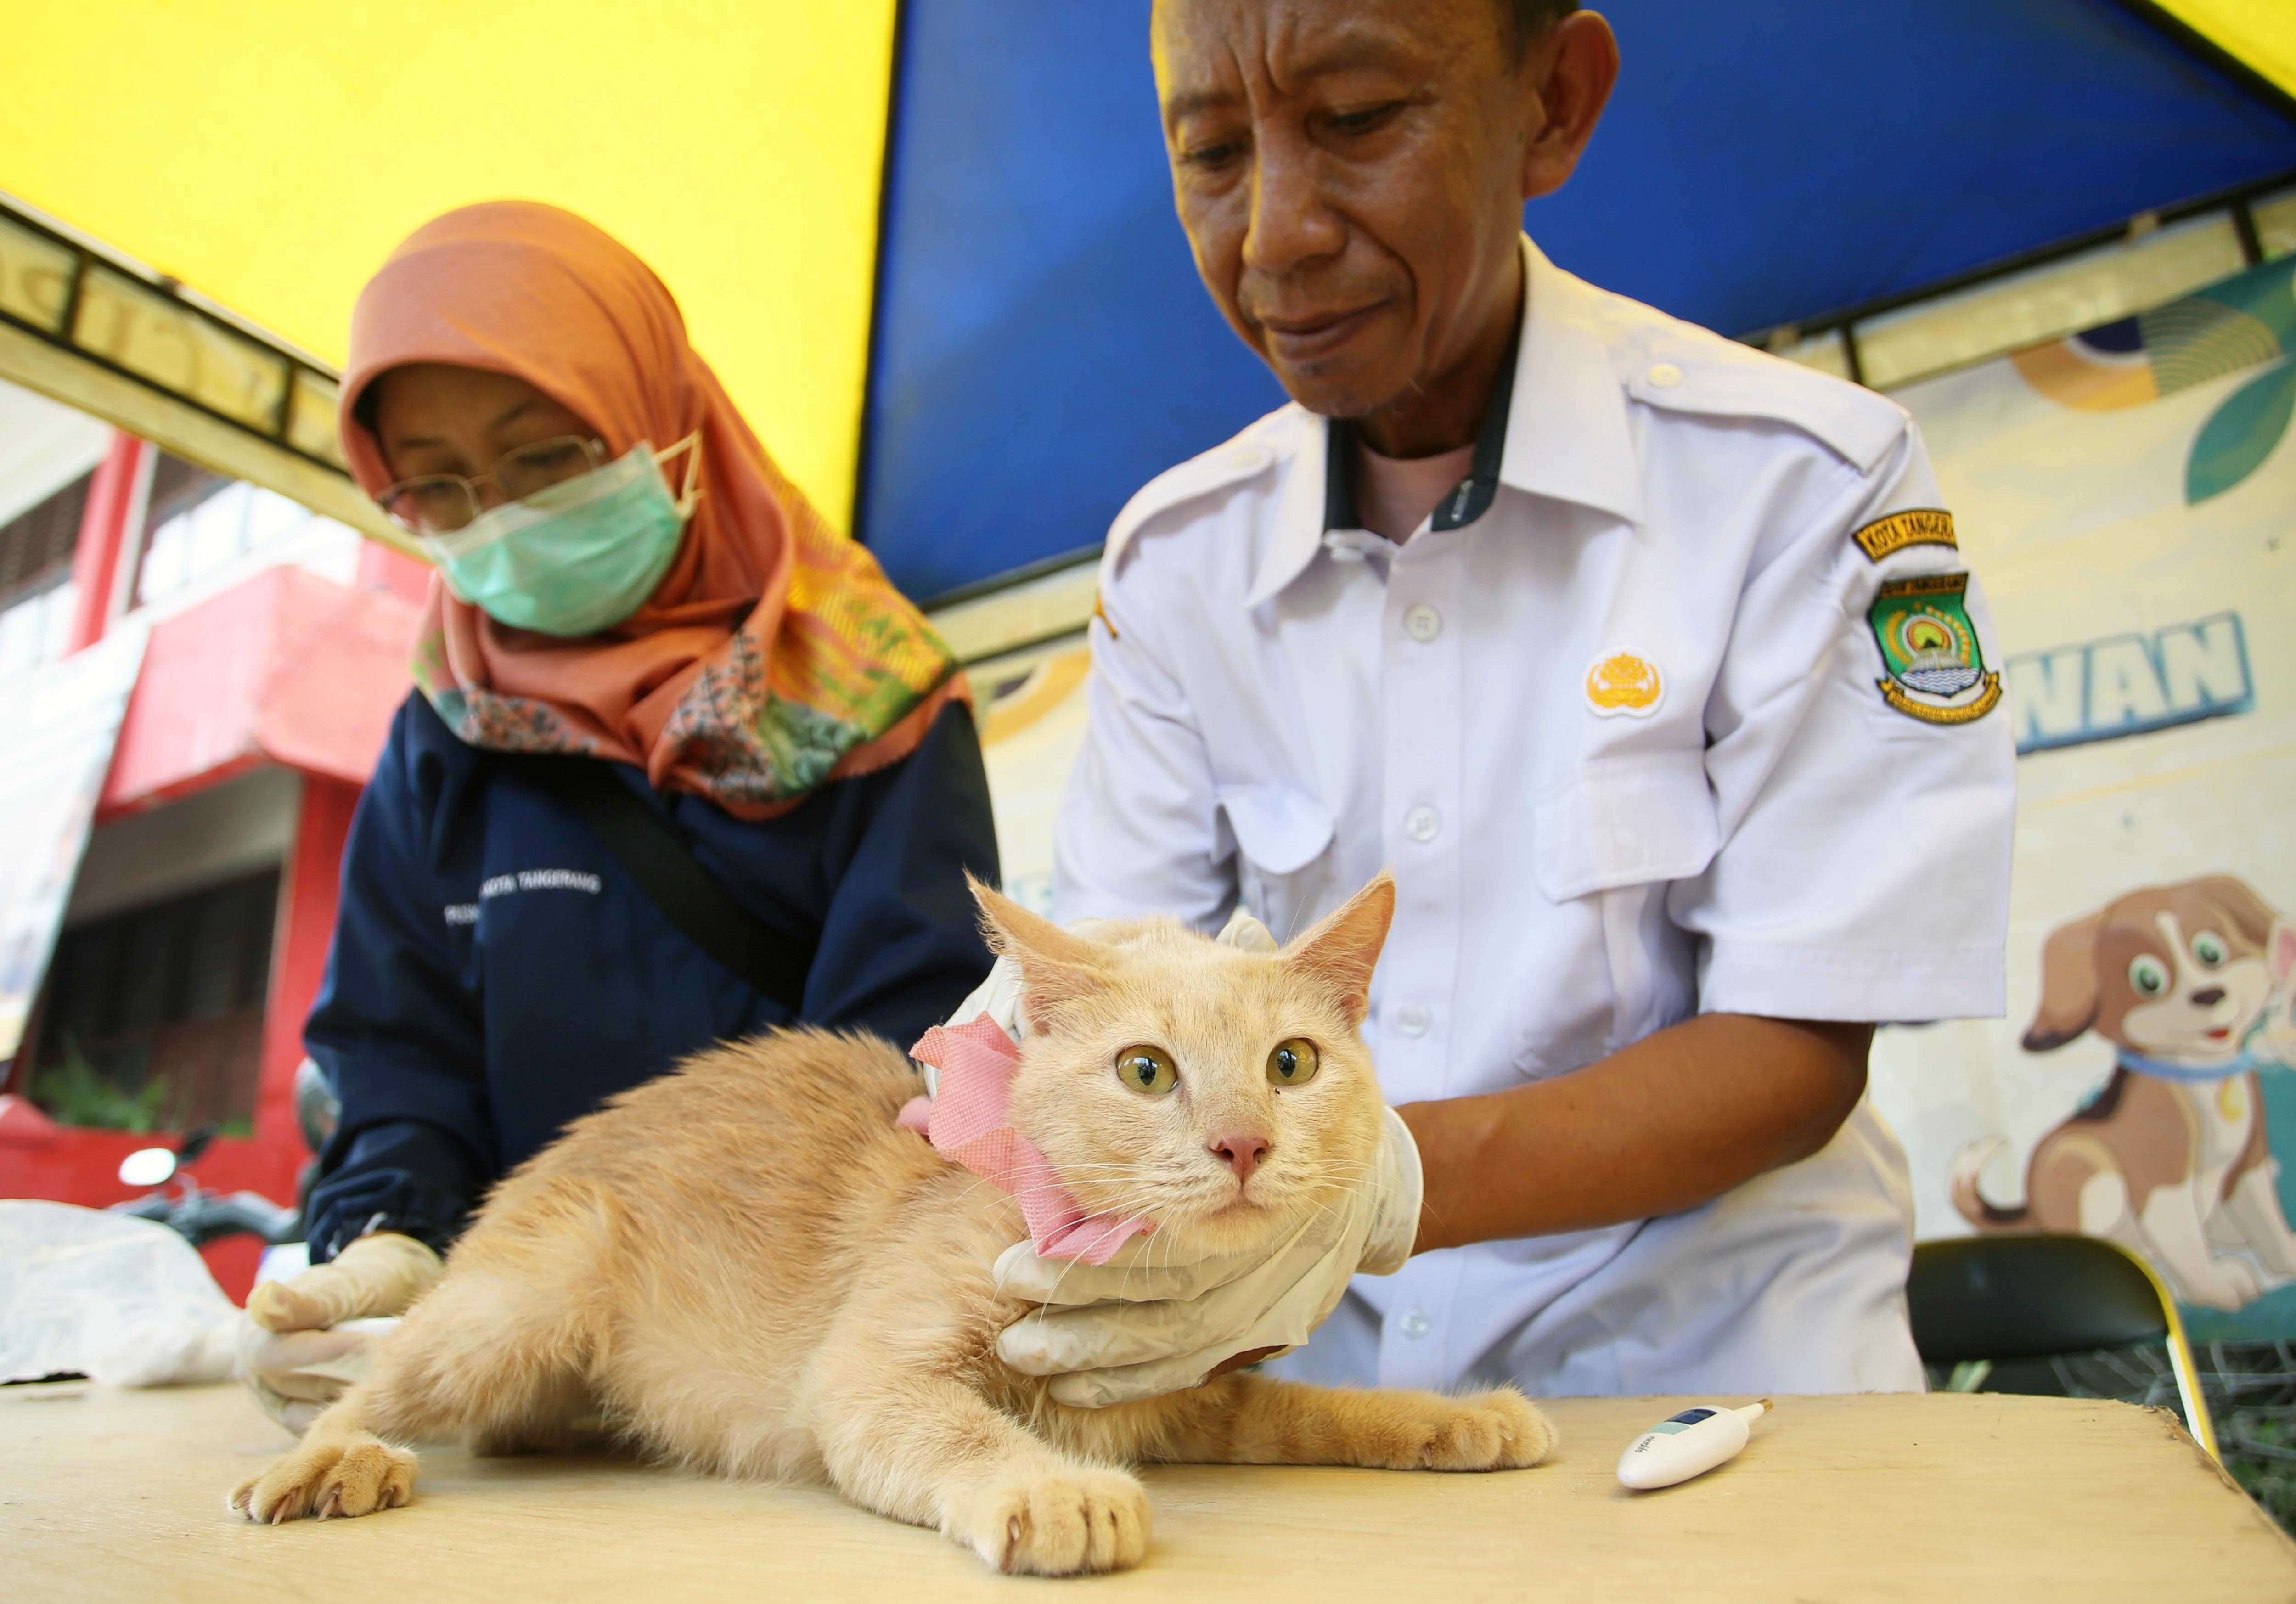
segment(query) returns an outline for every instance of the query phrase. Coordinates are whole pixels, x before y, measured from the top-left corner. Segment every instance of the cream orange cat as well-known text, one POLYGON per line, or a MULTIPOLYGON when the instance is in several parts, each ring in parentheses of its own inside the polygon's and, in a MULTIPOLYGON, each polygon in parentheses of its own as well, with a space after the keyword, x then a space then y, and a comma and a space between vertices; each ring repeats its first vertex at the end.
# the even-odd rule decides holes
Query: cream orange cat
MULTIPOLYGON (((556 1445, 578 1417, 597 1413, 650 1453, 730 1477, 828 1480, 857 1505, 943 1532, 1004 1570, 1054 1575, 1119 1568, 1140 1562, 1149 1543, 1150 1506, 1127 1464, 1162 1461, 1480 1470, 1538 1464, 1554 1441, 1546 1419, 1512 1389, 1468 1396, 1310 1387, 1241 1372, 1165 1398, 1101 1410, 1069 1409, 996 1356, 996 1334, 1031 1308, 996 1294, 991 1266, 1024 1232, 1020 1207, 893 1123, 917 1081, 904 1053, 884 1042, 794 1030, 713 1051, 588 1117, 500 1185, 450 1257, 444 1279, 384 1344, 373 1373, 316 1420, 299 1446, 230 1499, 254 1520, 366 1514, 409 1501, 416 1461, 398 1443, 463 1434, 490 1450, 556 1445)), ((1158 920, 1075 936, 979 888, 993 944, 1020 964, 1030 1029, 1013 1084, 1011 1120, 1090 1215, 1153 1221, 1144 1252, 1235 1251, 1292 1230, 1367 1168, 1380 1136, 1381 1096, 1359 1030, 1394 897, 1384 876, 1281 954, 1242 953, 1158 920)))

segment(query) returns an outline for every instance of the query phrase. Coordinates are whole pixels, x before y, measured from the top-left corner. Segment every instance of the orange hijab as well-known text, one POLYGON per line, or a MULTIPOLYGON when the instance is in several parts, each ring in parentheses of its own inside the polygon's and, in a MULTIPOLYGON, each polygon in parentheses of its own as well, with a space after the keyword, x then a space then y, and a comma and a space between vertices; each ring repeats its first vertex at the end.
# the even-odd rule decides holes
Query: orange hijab
POLYGON ((616 458, 644 440, 661 449, 700 430, 701 494, 676 559, 648 602, 624 622, 589 638, 564 640, 505 626, 456 597, 433 575, 413 664, 417 686, 463 741, 493 749, 581 753, 642 766, 656 790, 699 793, 743 818, 783 812, 824 782, 888 765, 913 751, 944 704, 970 695, 951 653, 862 546, 836 534, 776 468, 688 339, 674 299, 642 261, 603 232, 568 212, 529 202, 494 202, 451 211, 412 234, 365 287, 355 309, 339 421, 353 477, 372 495, 392 479, 374 437, 357 418, 360 397, 379 374, 398 365, 433 362, 496 371, 521 379, 585 419, 616 458))

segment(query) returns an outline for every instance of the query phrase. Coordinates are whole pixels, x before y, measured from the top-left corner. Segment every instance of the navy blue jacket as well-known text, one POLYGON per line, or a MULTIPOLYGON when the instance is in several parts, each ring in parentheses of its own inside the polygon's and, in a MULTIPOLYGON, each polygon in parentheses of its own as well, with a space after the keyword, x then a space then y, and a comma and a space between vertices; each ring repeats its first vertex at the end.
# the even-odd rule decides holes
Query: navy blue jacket
POLYGON ((308 1052, 331 1076, 343 1108, 308 1205, 312 1259, 321 1262, 372 1224, 446 1247, 491 1183, 549 1142, 569 1122, 708 1044, 794 1022, 873 1031, 905 1047, 957 1005, 989 968, 964 873, 995 881, 997 862, 985 773, 970 709, 949 705, 910 757, 883 771, 826 785, 787 814, 745 823, 701 798, 657 794, 636 768, 615 772, 680 828, 701 863, 758 920, 817 946, 798 1021, 707 955, 650 901, 576 814, 533 776, 456 739, 418 692, 404 704, 349 831, 333 949, 305 1035, 308 1052))

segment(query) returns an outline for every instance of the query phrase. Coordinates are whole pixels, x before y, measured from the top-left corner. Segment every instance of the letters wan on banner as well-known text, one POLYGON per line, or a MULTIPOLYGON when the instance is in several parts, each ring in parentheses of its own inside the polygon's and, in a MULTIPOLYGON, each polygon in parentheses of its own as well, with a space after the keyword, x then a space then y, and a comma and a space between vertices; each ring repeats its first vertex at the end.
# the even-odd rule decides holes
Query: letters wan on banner
POLYGON ((2226 611, 2200 621, 2170 625, 2147 634, 2129 634, 2008 657, 2005 673, 2019 754, 2120 738, 2251 711, 2256 700, 2243 624, 2238 612, 2226 611))

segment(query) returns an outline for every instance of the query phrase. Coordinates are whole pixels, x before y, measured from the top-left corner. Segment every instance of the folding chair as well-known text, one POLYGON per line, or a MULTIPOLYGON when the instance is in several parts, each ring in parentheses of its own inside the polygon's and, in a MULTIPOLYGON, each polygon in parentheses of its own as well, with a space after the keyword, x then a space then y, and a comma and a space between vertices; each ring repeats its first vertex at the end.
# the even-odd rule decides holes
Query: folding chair
POLYGON ((1913 1334, 1923 1360, 1932 1364, 2070 1356, 2112 1347, 2163 1343, 2191 1434, 2212 1459, 2218 1456, 2213 1426, 2198 1383, 2196 1366, 2171 1295, 2144 1260, 2105 1240, 2084 1236, 2019 1233, 1953 1239, 1916 1245, 1907 1289, 1913 1334))

